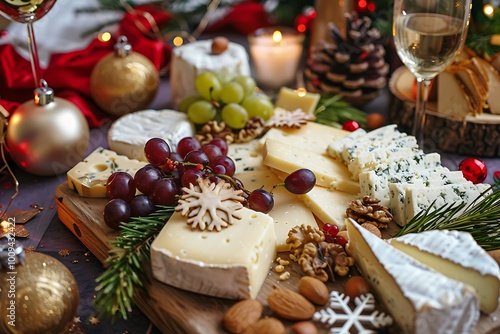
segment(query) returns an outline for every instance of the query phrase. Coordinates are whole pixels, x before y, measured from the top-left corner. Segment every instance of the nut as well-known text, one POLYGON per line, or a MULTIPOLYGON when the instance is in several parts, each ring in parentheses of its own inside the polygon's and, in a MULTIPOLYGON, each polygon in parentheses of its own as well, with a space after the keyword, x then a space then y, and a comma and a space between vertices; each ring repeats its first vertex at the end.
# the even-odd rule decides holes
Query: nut
POLYGON ((270 318, 265 318, 258 321, 247 329, 244 333, 245 334, 285 334, 285 328, 282 322, 276 318, 268 317, 270 318))
POLYGON ((382 238, 382 235, 380 230, 378 227, 371 223, 365 223, 361 224, 361 226, 366 229, 370 232, 377 236, 377 237, 382 238))
POLYGON ((217 37, 213 39, 213 40, 211 48, 211 51, 213 55, 217 55, 222 53, 227 50, 229 44, 229 40, 225 37, 217 37))
POLYGON ((270 308, 278 315, 285 319, 297 321, 302 320, 307 320, 311 319, 315 312, 315 306, 302 295, 287 288, 275 288, 270 294, 267 301, 270 308))
POLYGON ((253 324, 257 322, 260 318, 262 314, 262 307, 261 303, 256 300, 252 299, 246 299, 238 302, 228 309, 223 316, 222 323, 225 329, 232 333, 242 333, 253 324))
POLYGON ((317 328, 313 322, 309 321, 301 321, 303 322, 298 322, 293 324, 290 328, 294 334, 317 334, 318 332, 317 328))
POLYGON ((298 283, 298 289, 299 293, 308 299, 308 300, 317 305, 324 305, 328 302, 329 298, 329 291, 325 283, 318 279, 314 277, 309 276, 301 277, 298 283))

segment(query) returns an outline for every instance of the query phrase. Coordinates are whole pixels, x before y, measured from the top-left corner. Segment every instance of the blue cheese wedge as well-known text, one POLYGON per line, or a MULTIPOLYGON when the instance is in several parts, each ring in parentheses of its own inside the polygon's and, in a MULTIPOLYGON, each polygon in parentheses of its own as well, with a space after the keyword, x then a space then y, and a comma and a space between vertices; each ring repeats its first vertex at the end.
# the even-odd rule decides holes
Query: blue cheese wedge
POLYGON ((390 313, 403 332, 420 334, 437 333, 472 333, 480 315, 478 296, 471 286, 449 278, 402 252, 362 227, 351 219, 346 221, 349 238, 349 253, 356 259, 356 264, 365 278, 369 281, 378 299, 390 313))
POLYGON ((175 212, 167 222, 151 245, 151 262, 153 276, 158 280, 169 285, 185 290, 211 296, 230 299, 247 299, 256 297, 269 273, 272 263, 276 257, 276 237, 274 229, 275 222, 270 216, 242 207, 241 212, 242 219, 218 232, 205 230, 192 230, 180 212, 175 212))
POLYGON ((388 240, 391 245, 415 259, 448 277, 469 285, 475 289, 479 297, 481 311, 488 313, 494 312, 498 306, 500 286, 500 271, 497 263, 484 249, 480 247, 470 234, 465 232, 453 231, 432 230, 419 233, 411 234, 388 240))
POLYGON ((264 167, 262 161, 262 156, 261 149, 257 140, 253 140, 246 143, 233 143, 228 146, 228 151, 227 156, 229 156, 235 163, 237 173, 244 172, 260 170, 264 167))
POLYGON ((86 197, 106 197, 106 184, 107 180, 112 173, 120 171, 126 172, 134 176, 137 170, 146 165, 146 162, 138 161, 116 153, 116 152, 99 147, 82 161, 75 165, 72 169, 67 172, 68 184, 69 188, 73 190, 81 196, 86 197))

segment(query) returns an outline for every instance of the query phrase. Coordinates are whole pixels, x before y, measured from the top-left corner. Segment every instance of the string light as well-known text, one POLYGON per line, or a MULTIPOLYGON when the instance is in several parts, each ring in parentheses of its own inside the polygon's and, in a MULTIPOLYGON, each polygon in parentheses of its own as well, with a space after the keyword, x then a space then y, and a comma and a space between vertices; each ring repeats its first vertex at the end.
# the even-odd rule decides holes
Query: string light
POLYGON ((98 35, 98 40, 102 42, 108 42, 111 38, 111 33, 107 32, 103 32, 98 35))
POLYGON ((493 16, 494 12, 494 7, 490 4, 486 4, 483 8, 483 12, 487 17, 491 18, 493 16))
POLYGON ((184 43, 184 39, 182 37, 178 36, 177 36, 173 38, 172 42, 174 46, 180 46, 184 43))

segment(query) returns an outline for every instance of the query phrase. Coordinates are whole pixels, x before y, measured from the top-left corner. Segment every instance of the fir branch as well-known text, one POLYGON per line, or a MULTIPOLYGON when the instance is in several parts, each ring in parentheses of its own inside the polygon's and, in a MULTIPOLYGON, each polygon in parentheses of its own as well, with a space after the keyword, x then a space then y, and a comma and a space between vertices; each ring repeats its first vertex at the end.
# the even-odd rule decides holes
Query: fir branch
POLYGON ((316 122, 327 125, 340 128, 345 121, 353 120, 357 122, 362 128, 366 127, 366 114, 362 111, 354 107, 342 100, 342 96, 338 95, 331 97, 321 97, 317 107, 313 114, 316 116, 316 122))
POLYGON ((405 225, 394 237, 410 233, 417 233, 430 230, 455 230, 469 232, 480 246, 487 250, 500 249, 500 183, 496 183, 470 203, 464 202, 451 203, 432 211, 433 203, 426 210, 422 210, 405 225))
POLYGON ((159 206, 158 209, 147 217, 134 217, 127 223, 120 224, 120 235, 114 240, 109 243, 114 247, 109 252, 109 257, 107 260, 108 268, 95 280, 98 284, 96 290, 98 293, 94 301, 94 305, 102 315, 106 316, 114 320, 116 316, 120 316, 124 319, 127 319, 127 315, 132 309, 134 294, 137 289, 145 289, 145 284, 148 280, 144 267, 150 263, 150 246, 152 242, 173 213, 176 208, 165 206, 159 206))

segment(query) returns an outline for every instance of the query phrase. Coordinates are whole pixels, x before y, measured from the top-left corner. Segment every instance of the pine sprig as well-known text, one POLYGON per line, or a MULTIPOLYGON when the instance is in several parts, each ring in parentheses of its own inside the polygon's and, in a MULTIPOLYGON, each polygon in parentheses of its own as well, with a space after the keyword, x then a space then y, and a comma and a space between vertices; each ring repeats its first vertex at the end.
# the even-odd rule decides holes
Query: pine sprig
POLYGON ((366 114, 362 111, 352 106, 348 103, 342 100, 342 95, 336 95, 332 97, 321 97, 317 107, 313 114, 316 116, 316 122, 327 125, 340 128, 346 121, 352 120, 357 122, 362 128, 366 127, 366 114))
POLYGON ((107 260, 108 268, 95 280, 98 284, 96 290, 98 293, 94 301, 94 305, 101 314, 114 320, 117 315, 127 320, 127 315, 132 309, 134 294, 137 289, 145 289, 145 284, 148 280, 144 266, 150 263, 150 247, 151 243, 174 212, 175 208, 167 206, 159 206, 158 209, 147 217, 133 217, 129 222, 120 225, 120 235, 114 240, 109 243, 114 247, 109 252, 109 257, 107 260))
POLYGON ((491 250, 500 249, 500 183, 495 184, 469 204, 465 202, 450 203, 431 212, 432 204, 425 210, 421 211, 406 224, 395 236, 396 237, 410 233, 417 233, 430 230, 455 230, 469 232, 480 246, 487 250, 491 250))

